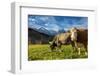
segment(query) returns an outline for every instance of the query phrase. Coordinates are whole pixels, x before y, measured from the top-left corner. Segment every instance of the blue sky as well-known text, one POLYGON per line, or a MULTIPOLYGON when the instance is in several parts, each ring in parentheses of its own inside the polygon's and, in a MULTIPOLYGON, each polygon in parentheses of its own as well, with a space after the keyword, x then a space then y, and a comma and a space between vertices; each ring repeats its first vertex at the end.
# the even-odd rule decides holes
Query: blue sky
POLYGON ((87 28, 88 26, 88 17, 84 17, 72 16, 50 16, 36 15, 28 15, 28 27, 37 28, 37 29, 41 27, 43 27, 49 30, 53 30, 58 31, 60 29, 68 30, 69 29, 73 27, 82 28, 87 28))

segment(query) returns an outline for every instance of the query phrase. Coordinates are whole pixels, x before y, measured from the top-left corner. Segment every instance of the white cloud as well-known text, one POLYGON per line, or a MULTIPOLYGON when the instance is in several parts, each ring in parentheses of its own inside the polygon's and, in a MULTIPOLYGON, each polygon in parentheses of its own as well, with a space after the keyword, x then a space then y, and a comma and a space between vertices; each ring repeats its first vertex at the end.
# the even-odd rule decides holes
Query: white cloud
POLYGON ((57 24, 51 24, 47 27, 45 27, 49 30, 52 30, 57 32, 61 29, 60 28, 57 24))
POLYGON ((48 26, 48 23, 45 23, 47 24, 43 24, 46 26, 48 26))
POLYGON ((29 21, 37 21, 33 18, 29 18, 29 21))
POLYGON ((80 28, 82 28, 85 29, 89 27, 86 25, 73 25, 73 27, 80 28))
POLYGON ((46 21, 50 18, 48 17, 40 17, 39 19, 43 21, 46 21))
POLYGON ((31 19, 31 21, 37 21, 35 19, 31 19))

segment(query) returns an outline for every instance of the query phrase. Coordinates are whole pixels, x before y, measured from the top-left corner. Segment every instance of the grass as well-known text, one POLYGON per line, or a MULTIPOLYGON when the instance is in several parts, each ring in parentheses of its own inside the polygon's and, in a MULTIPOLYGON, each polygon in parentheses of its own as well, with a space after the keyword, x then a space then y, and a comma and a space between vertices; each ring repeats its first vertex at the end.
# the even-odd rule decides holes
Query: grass
MULTIPOLYGON (((87 58, 87 56, 83 53, 81 52, 81 53, 80 57, 77 53, 77 52, 72 53, 72 49, 73 50, 71 46, 72 45, 63 45, 61 49, 63 51, 60 52, 56 50, 57 51, 51 51, 49 45, 47 44, 41 44, 43 45, 39 44, 35 44, 35 45, 30 44, 28 48, 28 59, 29 61, 36 60, 57 60, 66 59, 70 59, 83 58, 87 58)), ((84 51, 86 50, 83 48, 82 47, 81 51, 84 51)))

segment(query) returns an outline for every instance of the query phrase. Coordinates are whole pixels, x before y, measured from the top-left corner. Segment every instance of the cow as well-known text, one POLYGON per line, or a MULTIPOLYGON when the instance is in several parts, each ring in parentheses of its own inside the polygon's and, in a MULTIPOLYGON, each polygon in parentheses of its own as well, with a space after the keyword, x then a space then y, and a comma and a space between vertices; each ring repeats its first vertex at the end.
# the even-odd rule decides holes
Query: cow
MULTIPOLYGON (((88 38, 88 30, 86 29, 78 29, 74 27, 74 28, 71 29, 64 33, 59 34, 55 36, 52 42, 50 42, 50 46, 51 50, 54 50, 57 46, 57 48, 61 49, 62 44, 63 45, 66 45, 71 44, 73 49, 74 50, 78 50, 78 54, 80 55, 80 53, 81 49, 80 51, 81 47, 80 48, 78 44, 82 44, 86 50, 85 54, 87 55, 87 50, 88 40, 87 36, 88 38)), ((59 51, 61 51, 60 49, 59 51)))
POLYGON ((73 28, 70 30, 71 34, 71 44, 73 48, 73 49, 78 50, 78 55, 80 55, 81 49, 80 51, 81 47, 77 44, 83 44, 84 48, 86 49, 85 54, 86 56, 87 54, 88 50, 87 52, 88 39, 88 30, 86 29, 81 29, 73 28))
POLYGON ((70 36, 71 38, 70 34, 71 35, 69 31, 66 31, 68 32, 58 34, 54 37, 52 42, 49 42, 51 50, 53 51, 56 47, 60 49, 58 50, 61 51, 61 46, 66 44, 66 45, 70 44, 71 39, 70 36))

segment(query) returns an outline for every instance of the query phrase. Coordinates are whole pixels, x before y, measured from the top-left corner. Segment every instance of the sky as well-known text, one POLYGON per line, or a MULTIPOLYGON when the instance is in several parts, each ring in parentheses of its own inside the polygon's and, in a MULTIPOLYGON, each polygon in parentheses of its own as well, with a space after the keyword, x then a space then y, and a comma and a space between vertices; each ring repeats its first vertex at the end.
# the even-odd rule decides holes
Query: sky
POLYGON ((37 29, 43 27, 47 29, 48 30, 53 30, 57 31, 61 29, 68 30, 73 27, 82 28, 88 28, 88 17, 84 17, 74 16, 47 16, 43 15, 45 16, 41 15, 28 15, 28 27, 37 28, 37 29))

